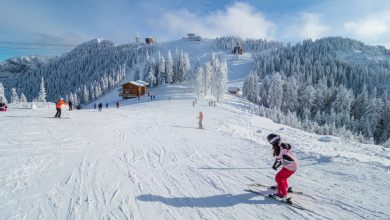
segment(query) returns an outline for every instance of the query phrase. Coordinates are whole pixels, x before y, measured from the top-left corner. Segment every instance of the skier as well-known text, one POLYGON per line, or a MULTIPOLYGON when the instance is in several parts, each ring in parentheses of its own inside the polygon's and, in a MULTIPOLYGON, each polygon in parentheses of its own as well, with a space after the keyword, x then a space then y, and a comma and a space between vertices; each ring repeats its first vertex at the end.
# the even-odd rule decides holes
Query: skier
POLYGON ((63 98, 59 98, 61 99, 57 100, 56 107, 57 112, 56 113, 54 117, 57 118, 61 118, 61 110, 62 106, 66 104, 67 103, 65 103, 63 98))
POLYGON ((73 104, 71 100, 68 102, 69 110, 70 111, 72 111, 72 106, 73 104))
MULTIPOLYGON (((116 107, 119 108, 119 101, 116 102, 116 107)), ((138 95, 138 97, 139 97, 139 96, 138 95)))
POLYGON ((103 104, 100 102, 98 105, 98 110, 101 111, 102 111, 103 104))
POLYGON ((199 129, 203 129, 203 123, 202 125, 203 118, 203 114, 201 110, 199 113, 199 116, 197 117, 199 120, 198 124, 199 122, 199 129))
POLYGON ((107 102, 106 104, 106 108, 108 108, 109 104, 107 102))
POLYGON ((273 155, 276 159, 272 167, 276 171, 280 165, 283 168, 276 174, 275 179, 277 186, 277 193, 269 196, 274 197, 287 198, 288 188, 288 184, 287 179, 297 171, 298 165, 298 161, 294 155, 291 150, 291 145, 285 143, 281 143, 281 137, 276 134, 272 133, 267 136, 268 141, 272 146, 273 151, 273 155))

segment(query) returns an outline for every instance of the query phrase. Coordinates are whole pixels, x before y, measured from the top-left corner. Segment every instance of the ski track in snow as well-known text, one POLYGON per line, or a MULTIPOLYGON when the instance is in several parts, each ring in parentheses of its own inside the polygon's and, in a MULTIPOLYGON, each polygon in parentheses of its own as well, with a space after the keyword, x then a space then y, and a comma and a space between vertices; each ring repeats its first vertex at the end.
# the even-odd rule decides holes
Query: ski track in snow
MULTIPOLYGON (((390 206, 389 150, 376 145, 364 145, 339 141, 325 142, 318 141, 320 136, 303 132, 251 114, 253 107, 242 99, 227 95, 226 100, 215 107, 207 106, 207 99, 200 100, 197 106, 193 108, 191 98, 149 101, 139 104, 129 101, 119 109, 111 108, 98 112, 92 109, 70 112, 71 120, 57 120, 44 117, 53 114, 53 109, 23 110, 11 110, 5 114, 0 114, 2 125, 0 136, 2 143, 0 150, 0 219, 7 219, 388 219, 390 215, 390 206), (299 171, 290 178, 289 184, 306 195, 291 195, 294 202, 310 210, 302 211, 245 191, 252 179, 265 184, 274 184, 275 171, 270 168, 273 162, 270 147, 264 139, 269 132, 278 132, 292 144, 301 164, 299 171), (197 115, 200 109, 205 113, 204 130, 197 129, 197 115)), ((174 90, 186 93, 185 87, 167 86, 166 91, 174 90)))

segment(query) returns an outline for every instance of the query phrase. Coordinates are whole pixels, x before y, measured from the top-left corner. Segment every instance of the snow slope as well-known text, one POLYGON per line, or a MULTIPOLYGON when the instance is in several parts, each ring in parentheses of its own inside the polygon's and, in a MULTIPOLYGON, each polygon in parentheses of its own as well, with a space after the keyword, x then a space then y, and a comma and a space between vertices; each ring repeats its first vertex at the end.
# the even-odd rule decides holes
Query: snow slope
POLYGON ((319 136, 274 123, 267 119, 256 116, 251 113, 254 107, 242 99, 227 95, 224 103, 217 103, 217 107, 209 107, 206 99, 201 99, 196 107, 192 106, 193 97, 186 85, 173 85, 152 90, 156 95, 156 101, 151 101, 145 96, 140 101, 130 100, 121 103, 121 107, 105 109, 101 112, 91 109, 64 113, 70 115, 70 119, 56 119, 50 118, 55 112, 51 108, 34 110, 14 109, 0 115, 0 144, 0 219, 7 219, 388 219, 390 215, 390 174, 390 150, 381 146, 350 143, 335 137, 326 138, 328 142, 319 136), (272 163, 271 148, 264 139, 269 132, 279 132, 293 147, 300 161, 300 169, 290 180, 290 186, 305 193, 305 195, 291 195, 296 203, 307 208, 311 211, 301 211, 245 191, 253 179, 266 184, 273 184, 275 171, 271 169, 272 163), (204 130, 197 129, 197 115, 200 110, 205 114, 204 130))

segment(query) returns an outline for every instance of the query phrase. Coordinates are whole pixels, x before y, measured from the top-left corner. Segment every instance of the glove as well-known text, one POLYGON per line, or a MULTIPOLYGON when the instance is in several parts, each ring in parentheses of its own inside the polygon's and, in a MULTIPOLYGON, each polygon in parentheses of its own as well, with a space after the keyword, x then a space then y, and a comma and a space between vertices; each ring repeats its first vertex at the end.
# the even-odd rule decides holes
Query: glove
POLYGON ((277 160, 276 159, 272 167, 274 170, 278 170, 277 169, 281 164, 281 162, 277 160))

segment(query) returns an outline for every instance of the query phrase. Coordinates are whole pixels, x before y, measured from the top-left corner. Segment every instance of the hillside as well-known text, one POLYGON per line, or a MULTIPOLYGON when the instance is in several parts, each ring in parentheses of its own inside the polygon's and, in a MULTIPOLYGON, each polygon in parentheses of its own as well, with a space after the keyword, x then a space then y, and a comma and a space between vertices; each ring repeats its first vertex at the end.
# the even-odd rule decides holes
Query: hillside
MULTIPOLYGON (((95 39, 78 46, 71 51, 60 56, 47 58, 36 56, 13 58, 0 63, 0 82, 6 87, 6 96, 9 100, 11 88, 15 87, 19 94, 23 92, 30 101, 38 95, 40 81, 43 76, 47 90, 48 99, 54 102, 59 96, 72 95, 77 96, 78 101, 86 103, 112 90, 124 78, 132 78, 134 71, 134 66, 138 64, 142 68, 147 55, 155 59, 158 51, 166 58, 168 50, 173 54, 183 51, 189 54, 192 66, 199 60, 204 64, 212 53, 222 56, 227 55, 229 69, 235 69, 236 75, 229 74, 230 81, 240 79, 241 83, 236 84, 242 86, 242 81, 252 68, 259 72, 259 64, 253 65, 252 53, 267 55, 276 50, 283 51, 283 43, 263 40, 244 40, 234 37, 224 37, 215 39, 204 39, 200 41, 188 41, 183 39, 169 42, 159 43, 155 46, 138 45, 132 44, 116 45, 111 41, 100 39, 95 39), (241 45, 246 49, 244 67, 239 64, 231 54, 232 48, 237 45, 241 45), (83 99, 85 87, 89 90, 90 97, 87 101, 83 99), (96 86, 101 86, 101 92, 93 91, 96 86)), ((360 42, 344 38, 326 38, 313 42, 313 48, 317 49, 328 56, 333 56, 341 61, 364 64, 371 69, 376 69, 378 65, 388 71, 388 63, 390 59, 389 51, 381 47, 368 46, 360 42), (328 41, 332 43, 323 43, 328 41)), ((289 49, 292 45, 286 45, 289 49)))
MULTIPOLYGON (((0 82, 4 85, 6 98, 11 101, 11 89, 16 87, 16 94, 23 93, 30 102, 37 97, 42 79, 46 88, 47 99, 52 102, 62 97, 76 104, 91 104, 99 100, 105 100, 105 93, 117 97, 119 84, 134 79, 135 72, 140 73, 138 79, 143 79, 153 86, 161 85, 166 83, 191 82, 199 94, 207 87, 211 92, 215 92, 215 88, 220 88, 218 94, 226 90, 225 85, 225 72, 228 72, 228 86, 242 87, 246 97, 251 101, 284 115, 291 115, 293 121, 300 122, 288 125, 312 132, 342 136, 362 142, 381 144, 386 142, 390 137, 389 91, 390 79, 390 52, 383 47, 366 45, 361 42, 346 38, 336 37, 323 38, 315 41, 309 40, 293 45, 284 45, 279 42, 260 40, 246 40, 236 37, 223 37, 215 39, 204 39, 200 41, 189 41, 184 39, 160 43, 156 45, 136 44, 115 45, 111 40, 95 39, 80 45, 70 52, 58 57, 48 59, 40 58, 15 58, 2 63, 0 67, 0 82), (241 45, 247 53, 237 57, 231 52, 234 45, 241 45), (224 74, 218 75, 217 63, 213 64, 212 57, 217 57, 219 63, 223 63, 224 74), (254 82, 248 86, 243 86, 247 76, 252 72, 254 82), (171 55, 169 75, 167 66, 169 51, 171 55), (215 65, 206 70, 207 64, 215 65), (207 84, 200 89, 200 82, 207 84), (224 86, 215 86, 217 82, 224 86), (214 89, 209 89, 214 85, 214 89)), ((280 122, 279 116, 266 116, 280 122)))
POLYGON ((388 173, 390 166, 390 149, 375 145, 362 145, 331 136, 326 138, 308 133, 279 124, 253 114, 253 106, 241 99, 226 94, 226 100, 214 107, 207 106, 207 99, 200 99, 197 107, 192 107, 193 96, 186 84, 155 88, 151 92, 157 95, 156 102, 143 97, 141 101, 133 100, 122 102, 119 109, 111 107, 100 112, 91 109, 63 113, 71 119, 50 119, 54 112, 52 108, 32 110, 16 109, 0 114, 2 146, 0 156, 0 196, 2 203, 0 207, 0 216, 5 219, 183 219, 386 219, 390 214, 388 207, 390 199, 386 192, 390 185, 388 173), (293 149, 300 161, 300 169, 290 180, 290 186, 306 195, 291 195, 294 201, 311 211, 301 211, 244 191, 253 180, 272 185, 275 171, 271 169, 273 161, 271 149, 265 138, 269 132, 276 132, 293 145, 293 149), (197 113, 202 110, 205 115, 204 130, 197 129, 197 113))

